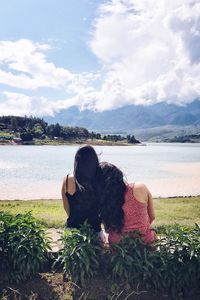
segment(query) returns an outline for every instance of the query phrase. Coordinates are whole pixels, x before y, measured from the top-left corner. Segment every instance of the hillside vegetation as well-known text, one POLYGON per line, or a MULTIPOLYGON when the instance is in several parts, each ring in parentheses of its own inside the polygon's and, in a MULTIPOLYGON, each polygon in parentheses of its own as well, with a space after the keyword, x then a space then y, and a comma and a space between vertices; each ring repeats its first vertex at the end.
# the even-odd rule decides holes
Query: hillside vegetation
POLYGON ((103 140, 101 141, 105 143, 109 141, 113 142, 117 142, 134 144, 141 143, 132 135, 123 136, 115 134, 109 135, 101 135, 100 133, 90 132, 85 128, 82 127, 62 126, 58 123, 54 124, 49 124, 42 119, 34 117, 30 117, 8 116, 2 116, 0 119, 0 141, 3 142, 27 143, 46 144, 52 144, 53 140, 55 142, 53 144, 60 144, 63 142, 84 142, 97 140, 98 141, 103 140))

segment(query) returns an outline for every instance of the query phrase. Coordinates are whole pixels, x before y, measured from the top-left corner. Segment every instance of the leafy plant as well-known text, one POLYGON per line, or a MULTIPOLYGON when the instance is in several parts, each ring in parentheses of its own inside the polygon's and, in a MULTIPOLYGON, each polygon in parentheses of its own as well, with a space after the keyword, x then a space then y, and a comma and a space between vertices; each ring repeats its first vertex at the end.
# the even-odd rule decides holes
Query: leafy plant
POLYGON ((119 243, 112 246, 111 265, 112 278, 117 278, 130 283, 140 283, 144 281, 145 277, 145 272, 149 263, 147 259, 148 253, 152 246, 145 245, 142 239, 139 232, 136 231, 128 235, 125 235, 119 243))
POLYGON ((173 299, 179 299, 184 294, 198 287, 200 279, 200 227, 196 224, 194 228, 188 228, 177 225, 167 227, 163 227, 160 231, 162 233, 159 239, 153 245, 149 246, 144 244, 140 237, 135 234, 134 238, 127 236, 123 237, 119 244, 113 245, 111 258, 110 258, 112 277, 131 284, 142 284, 148 288, 152 288, 163 291, 169 295, 173 299))
POLYGON ((149 280, 155 288, 161 288, 165 290, 170 294, 171 298, 178 299, 182 294, 186 293, 191 289, 198 287, 200 279, 200 227, 196 224, 194 228, 189 228, 177 225, 162 228, 161 233, 162 231, 161 238, 157 242, 157 252, 149 254, 149 259, 153 265, 152 272, 150 272, 149 280))
POLYGON ((80 229, 81 230, 75 229, 65 229, 61 237, 61 240, 63 244, 63 248, 60 253, 58 260, 62 263, 65 274, 69 277, 76 282, 80 282, 83 286, 86 279, 91 278, 96 275, 99 267, 99 256, 101 252, 101 248, 99 239, 97 235, 93 231, 90 226, 85 223, 80 229))
POLYGON ((0 280, 4 281, 5 280, 13 281, 17 282, 25 279, 40 270, 42 266, 48 257, 48 250, 50 250, 50 242, 46 235, 45 231, 43 228, 30 213, 20 214, 14 216, 8 213, 0 212, 0 280))

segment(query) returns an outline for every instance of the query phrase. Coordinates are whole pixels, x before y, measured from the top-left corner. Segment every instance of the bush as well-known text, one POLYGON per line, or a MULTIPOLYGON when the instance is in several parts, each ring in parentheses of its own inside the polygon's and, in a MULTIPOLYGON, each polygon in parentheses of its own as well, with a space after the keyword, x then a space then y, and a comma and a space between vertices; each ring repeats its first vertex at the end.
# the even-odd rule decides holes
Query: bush
POLYGON ((17 282, 25 279, 29 277, 40 270, 43 265, 48 257, 48 250, 50 250, 50 241, 46 236, 43 227, 34 219, 30 213, 20 214, 14 216, 4 212, 0 212, 0 281, 6 281, 17 282))
POLYGON ((33 136, 32 133, 27 131, 28 132, 24 132, 20 133, 20 137, 22 141, 27 141, 28 142, 33 140, 33 136))
POLYGON ((154 267, 151 273, 151 282, 155 288, 161 288, 165 290, 170 294, 171 298, 177 299, 183 294, 188 293, 191 289, 195 289, 199 286, 200 276, 200 227, 196 224, 194 228, 181 227, 180 225, 168 226, 161 229, 161 238, 158 240, 157 245, 158 250, 154 255, 150 255, 149 259, 154 267), (155 273, 155 269, 157 269, 155 273))
POLYGON ((187 293, 192 289, 197 289, 199 285, 200 275, 200 227, 197 225, 192 229, 187 228, 176 225, 175 226, 159 228, 162 233, 160 239, 151 246, 145 245, 139 237, 133 239, 128 236, 123 237, 121 241, 116 245, 113 246, 113 252, 111 256, 111 270, 113 278, 117 278, 121 281, 136 285, 142 284, 148 288, 152 288, 163 291, 169 294, 172 299, 179 299, 183 294, 187 293))
POLYGON ((99 268, 99 256, 101 252, 101 248, 99 239, 96 233, 95 234, 89 225, 85 224, 79 229, 81 230, 75 229, 65 229, 62 235, 61 240, 63 244, 63 249, 60 251, 58 260, 63 266, 64 271, 67 277, 76 282, 80 283, 84 285, 86 279, 91 278, 96 275, 99 268))
POLYGON ((102 248, 97 237, 88 225, 84 225, 80 230, 75 229, 65 230, 62 236, 63 248, 60 254, 59 261, 61 261, 65 272, 69 278, 76 282, 84 284, 86 279, 91 278, 98 274, 103 276, 108 279, 112 278, 116 282, 135 287, 140 285, 148 289, 153 289, 169 295, 170 299, 178 299, 192 290, 198 289, 200 277, 200 227, 196 224, 194 228, 186 228, 178 225, 161 227, 159 229, 160 238, 151 245, 145 245, 140 236, 139 232, 133 232, 126 236, 117 244, 112 245, 111 249, 106 249, 102 248), (101 264, 103 260, 103 269, 101 264))
POLYGON ((114 244, 111 249, 111 255, 110 259, 111 267, 111 274, 114 279, 119 279, 122 281, 129 283, 142 283, 145 278, 147 268, 149 263, 147 257, 149 250, 153 248, 145 244, 144 243, 141 238, 139 232, 136 231, 131 234, 135 236, 130 238, 130 235, 124 236, 118 244, 114 244))
MULTIPOLYGON (((170 299, 179 299, 185 294, 198 290, 200 278, 200 227, 196 224, 194 228, 188 228, 177 225, 160 227, 158 230, 160 235, 159 240, 151 245, 146 245, 142 240, 139 233, 135 232, 123 237, 120 243, 114 245, 109 249, 104 249, 101 245, 99 238, 86 223, 79 229, 65 229, 62 235, 63 248, 59 253, 58 262, 60 262, 65 273, 69 279, 81 284, 85 285, 87 279, 90 279, 97 275, 100 275, 107 280, 111 278, 121 285, 133 287, 139 286, 160 291, 168 295, 170 299), (103 269, 101 264, 103 260, 103 269)), ((6 213, 0 212, 0 280, 20 281, 39 271, 48 257, 49 241, 45 235, 45 231, 37 221, 28 213, 21 215, 13 216, 6 213)))

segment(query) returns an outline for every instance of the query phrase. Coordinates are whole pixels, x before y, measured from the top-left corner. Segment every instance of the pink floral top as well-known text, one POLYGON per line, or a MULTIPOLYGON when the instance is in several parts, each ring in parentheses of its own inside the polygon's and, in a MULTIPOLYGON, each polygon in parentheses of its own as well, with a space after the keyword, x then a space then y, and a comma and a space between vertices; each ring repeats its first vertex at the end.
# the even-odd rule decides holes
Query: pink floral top
POLYGON ((124 226, 120 235, 116 232, 110 232, 108 238, 109 243, 116 243, 120 241, 123 235, 131 231, 136 230, 140 231, 142 235, 142 237, 145 243, 150 243, 157 239, 155 232, 151 227, 149 219, 148 210, 148 204, 139 202, 134 196, 133 193, 134 184, 129 184, 128 183, 127 188, 125 195, 125 202, 123 206, 124 216, 124 226))

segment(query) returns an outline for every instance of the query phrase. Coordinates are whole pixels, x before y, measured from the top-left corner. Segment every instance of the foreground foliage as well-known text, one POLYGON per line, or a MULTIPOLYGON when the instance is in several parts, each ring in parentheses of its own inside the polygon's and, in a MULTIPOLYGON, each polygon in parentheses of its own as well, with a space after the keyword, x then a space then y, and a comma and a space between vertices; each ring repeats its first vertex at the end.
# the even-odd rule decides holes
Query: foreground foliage
MULTIPOLYGON (((94 294, 92 290, 95 286, 100 286, 105 287, 105 291, 99 291, 100 295, 107 295, 106 299, 124 299, 133 293, 141 297, 141 293, 152 291, 161 295, 168 295, 168 299, 181 299, 185 297, 191 297, 191 291, 195 295, 199 295, 200 291, 200 228, 197 224, 191 228, 185 227, 179 225, 167 226, 161 226, 157 229, 159 238, 153 245, 145 245, 140 236, 139 232, 134 232, 129 235, 122 238, 121 242, 110 247, 103 247, 98 237, 86 223, 79 229, 64 229, 61 239, 63 246, 55 263, 66 276, 69 283, 73 281, 73 286, 79 285, 79 291, 87 296, 90 292, 94 294)), ((15 282, 20 282, 38 271, 44 271, 42 267, 48 258, 49 242, 42 227, 29 213, 13 216, 7 213, 0 212, 0 289, 2 281, 15 282)), ((92 299, 101 299, 100 296, 92 299)), ((83 296, 79 295, 78 299, 83 296)))
POLYGON ((128 282, 132 284, 142 284, 148 288, 152 288, 155 290, 161 290, 169 294, 172 299, 178 299, 189 292, 192 289, 196 289, 199 287, 200 279, 200 227, 196 224, 194 228, 191 229, 177 225, 165 227, 160 227, 160 238, 152 246, 145 245, 139 237, 131 238, 127 236, 123 238, 121 242, 117 245, 113 246, 113 253, 111 258, 112 270, 112 276, 117 279, 128 282))
POLYGON ((45 231, 36 219, 32 217, 31 213, 19 214, 15 216, 0 211, 0 281, 5 281, 9 280, 10 282, 14 281, 17 282, 25 279, 29 277, 33 274, 39 271, 45 262, 48 258, 48 251, 50 248, 50 243, 46 236, 45 231))
POLYGON ((124 287, 128 285, 134 287, 139 285, 149 290, 160 291, 167 294, 172 299, 179 299, 190 292, 190 290, 198 290, 200 279, 200 227, 196 224, 194 228, 187 228, 176 225, 172 226, 159 228, 160 237, 158 241, 151 245, 145 245, 138 232, 134 232, 134 237, 124 236, 120 243, 114 245, 109 249, 101 248, 97 238, 88 227, 82 228, 80 230, 65 230, 62 239, 64 248, 61 252, 61 257, 64 271, 75 283, 85 284, 86 279, 95 277, 95 275, 104 273, 105 278, 114 282, 118 282, 118 285, 124 284, 124 287), (104 268, 102 271, 100 264, 103 256, 104 268))
POLYGON ((62 235, 61 240, 63 244, 63 248, 60 252, 60 257, 59 255, 58 261, 63 265, 63 269, 67 277, 71 279, 76 282, 80 282, 83 286, 86 279, 94 277, 97 273, 99 269, 99 257, 101 250, 100 242, 97 235, 92 230, 88 224, 84 224, 80 230, 74 229, 65 229, 62 235))

